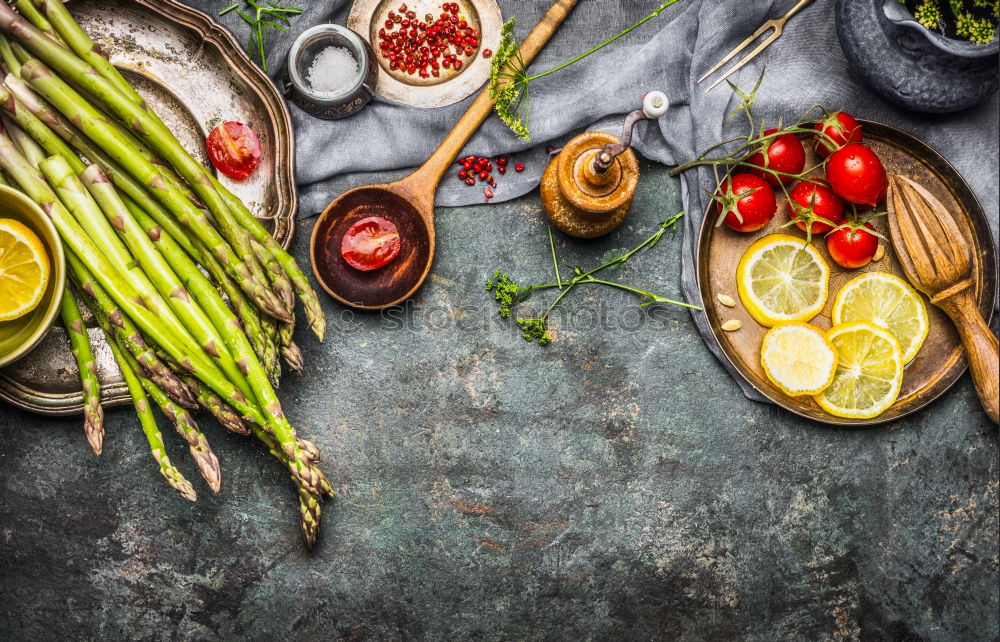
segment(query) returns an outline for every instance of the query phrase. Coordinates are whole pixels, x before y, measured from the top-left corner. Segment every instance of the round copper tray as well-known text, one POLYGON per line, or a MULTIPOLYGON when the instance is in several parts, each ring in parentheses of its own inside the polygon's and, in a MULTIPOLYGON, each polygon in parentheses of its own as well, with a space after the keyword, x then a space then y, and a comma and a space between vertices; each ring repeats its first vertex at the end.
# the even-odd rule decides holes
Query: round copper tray
POLYGON ((496 0, 457 0, 460 10, 458 16, 480 32, 480 47, 471 57, 460 57, 464 66, 458 71, 441 69, 440 77, 423 79, 416 75, 390 69, 387 60, 379 53, 378 34, 390 11, 396 11, 403 2, 422 19, 427 13, 436 18, 442 11, 443 0, 354 0, 346 25, 370 42, 374 49, 380 67, 377 84, 377 93, 388 100, 420 108, 442 107, 461 101, 482 87, 489 75, 490 61, 481 55, 486 48, 496 52, 499 44, 502 19, 496 0))
MULTIPOLYGON (((788 220, 787 203, 779 189, 779 211, 769 225, 753 234, 738 233, 725 226, 716 227, 715 207, 710 205, 702 224, 697 251, 697 273, 700 291, 715 339, 731 364, 757 390, 780 406, 798 415, 824 423, 856 426, 877 424, 897 419, 917 411, 935 400, 951 387, 966 370, 967 362, 956 330, 946 315, 924 298, 930 321, 930 332, 919 354, 906 368, 899 398, 893 406, 876 418, 868 420, 843 419, 827 414, 809 397, 789 397, 770 382, 760 365, 759 352, 765 328, 754 321, 739 302, 735 308, 724 307, 717 299, 717 294, 726 294, 737 300, 736 267, 746 248, 759 238, 777 232, 805 237, 796 227, 777 229, 788 220), (730 318, 742 321, 742 328, 735 332, 723 332, 719 326, 730 318)), ((861 121, 867 143, 879 154, 888 172, 904 175, 922 184, 952 211, 962 213, 957 218, 974 245, 974 274, 980 310, 988 323, 992 315, 997 289, 997 263, 988 221, 976 197, 959 173, 938 153, 908 133, 880 123, 861 121)), ((831 266, 830 293, 826 308, 810 322, 823 329, 829 329, 831 309, 836 294, 847 281, 865 271, 891 272, 905 279, 890 242, 881 242, 886 250, 885 258, 858 270, 842 270, 830 257, 822 240, 813 243, 831 266)), ((884 215, 874 222, 880 233, 889 238, 884 215)), ((816 164, 816 154, 808 147, 807 167, 816 164)))
MULTIPOLYGON (((249 60, 241 45, 210 17, 175 0, 73 0, 67 5, 76 18, 172 129, 187 149, 205 164, 204 140, 208 132, 223 120, 237 120, 250 124, 259 136, 263 150, 261 163, 251 178, 239 182, 218 176, 244 202, 286 248, 293 237, 297 200, 294 181, 294 137, 287 107, 269 78, 249 60)), ((83 409, 77 371, 63 327, 54 327, 31 354, 0 372, 0 397, 19 407, 44 414, 65 415, 79 413, 83 409)), ((102 386, 102 402, 105 406, 132 403, 100 329, 89 327, 102 386)))

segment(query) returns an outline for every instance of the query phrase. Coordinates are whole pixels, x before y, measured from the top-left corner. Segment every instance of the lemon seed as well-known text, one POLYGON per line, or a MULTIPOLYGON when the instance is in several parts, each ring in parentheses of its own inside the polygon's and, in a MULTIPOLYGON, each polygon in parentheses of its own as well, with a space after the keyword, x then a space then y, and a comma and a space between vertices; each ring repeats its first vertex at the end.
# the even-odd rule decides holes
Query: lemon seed
POLYGON ((742 326, 742 321, 735 319, 731 319, 722 324, 721 328, 727 332, 733 332, 739 330, 742 326))
POLYGON ((723 305, 729 307, 734 307, 736 304, 735 300, 732 297, 725 294, 718 294, 717 297, 718 301, 723 305))
POLYGON ((882 260, 884 257, 886 252, 884 246, 880 243, 877 248, 873 257, 873 261, 877 262, 882 260))

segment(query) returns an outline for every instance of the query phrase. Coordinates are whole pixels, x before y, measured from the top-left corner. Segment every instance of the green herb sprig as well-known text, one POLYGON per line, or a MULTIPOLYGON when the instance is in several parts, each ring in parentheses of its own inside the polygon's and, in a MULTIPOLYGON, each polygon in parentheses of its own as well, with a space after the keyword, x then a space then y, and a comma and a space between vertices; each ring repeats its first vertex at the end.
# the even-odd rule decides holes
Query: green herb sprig
POLYGON ((540 317, 518 318, 516 322, 525 340, 544 346, 552 341, 548 331, 547 320, 556 306, 579 284, 597 284, 628 291, 641 297, 640 308, 656 304, 670 304, 700 310, 697 306, 670 299, 617 282, 598 278, 594 275, 605 270, 618 268, 642 250, 654 247, 667 230, 675 228, 677 221, 685 214, 681 212, 660 223, 655 233, 633 249, 626 251, 618 251, 599 266, 588 271, 577 268, 572 269, 574 276, 568 280, 562 280, 550 228, 549 241, 557 282, 532 285, 521 287, 502 271, 496 270, 492 279, 486 281, 486 291, 492 292, 499 305, 498 315, 502 318, 510 318, 514 307, 528 298, 533 291, 557 288, 561 291, 540 317))
POLYGON ((528 128, 529 114, 529 84, 533 81, 557 72, 577 62, 619 39, 654 18, 679 0, 670 0, 660 5, 650 14, 608 40, 573 58, 553 68, 538 74, 529 76, 523 59, 520 54, 517 40, 514 34, 515 19, 511 18, 502 26, 500 43, 492 57, 489 78, 489 87, 490 97, 494 100, 496 113, 521 140, 530 141, 530 136, 528 128))
POLYGON ((291 25, 291 18, 304 12, 300 7, 282 6, 274 2, 268 2, 265 7, 254 0, 244 0, 248 11, 252 9, 253 18, 246 12, 240 9, 240 3, 235 3, 220 11, 218 15, 223 16, 234 11, 250 26, 250 34, 247 45, 248 54, 252 60, 255 50, 258 55, 262 69, 268 71, 265 49, 265 38, 272 29, 285 33, 291 25))

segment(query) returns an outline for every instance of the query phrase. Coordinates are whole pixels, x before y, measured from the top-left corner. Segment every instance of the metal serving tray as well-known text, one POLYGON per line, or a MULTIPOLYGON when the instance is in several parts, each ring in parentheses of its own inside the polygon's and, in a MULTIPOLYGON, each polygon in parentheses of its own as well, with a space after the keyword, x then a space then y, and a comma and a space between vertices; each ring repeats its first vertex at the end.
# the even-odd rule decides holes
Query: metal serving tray
MULTIPOLYGON (((260 218, 286 248, 293 237, 297 202, 294 180, 294 135, 286 105, 269 78, 247 56, 230 32, 204 13, 171 0, 73 0, 68 5, 74 16, 170 127, 189 151, 207 165, 204 138, 220 122, 234 120, 249 124, 260 137, 263 159, 252 177, 244 181, 232 181, 221 175, 217 176, 260 218)), ((27 410, 50 415, 70 415, 83 411, 76 365, 63 327, 56 325, 35 350, 20 361, 0 371, 0 398, 27 410)), ((100 329, 89 327, 102 386, 102 403, 106 406, 132 403, 100 329)))

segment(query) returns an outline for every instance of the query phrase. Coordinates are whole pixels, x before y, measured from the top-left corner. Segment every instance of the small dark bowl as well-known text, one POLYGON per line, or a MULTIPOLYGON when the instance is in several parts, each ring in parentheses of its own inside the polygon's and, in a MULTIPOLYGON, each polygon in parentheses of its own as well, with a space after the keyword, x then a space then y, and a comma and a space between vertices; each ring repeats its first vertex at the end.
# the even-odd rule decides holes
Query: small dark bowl
POLYGON ((336 24, 321 24, 308 29, 296 39, 289 51, 284 71, 284 92, 297 106, 314 117, 331 120, 346 117, 362 109, 374 94, 379 66, 374 51, 369 43, 352 30, 336 24), (331 46, 346 48, 358 63, 358 73, 351 83, 334 92, 320 92, 313 89, 307 79, 307 73, 318 53, 331 46))

